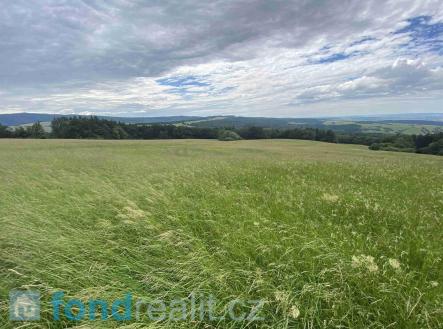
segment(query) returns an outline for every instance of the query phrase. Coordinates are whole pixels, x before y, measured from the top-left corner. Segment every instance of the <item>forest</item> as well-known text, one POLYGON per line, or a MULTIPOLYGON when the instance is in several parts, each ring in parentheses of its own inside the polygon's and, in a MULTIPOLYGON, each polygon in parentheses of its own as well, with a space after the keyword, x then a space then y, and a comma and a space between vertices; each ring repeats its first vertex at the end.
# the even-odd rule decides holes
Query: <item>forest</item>
POLYGON ((303 127, 297 128, 266 128, 253 126, 236 128, 230 127, 210 128, 168 124, 131 124, 110 120, 102 119, 94 116, 88 117, 63 117, 55 118, 51 123, 51 132, 47 132, 39 122, 27 127, 20 126, 14 129, 0 125, 0 138, 37 138, 74 139, 200 139, 216 139, 226 141, 245 139, 295 139, 319 141, 333 143, 368 145, 370 150, 396 151, 429 154, 443 155, 443 132, 421 135, 366 133, 358 132, 350 133, 314 128, 303 127))

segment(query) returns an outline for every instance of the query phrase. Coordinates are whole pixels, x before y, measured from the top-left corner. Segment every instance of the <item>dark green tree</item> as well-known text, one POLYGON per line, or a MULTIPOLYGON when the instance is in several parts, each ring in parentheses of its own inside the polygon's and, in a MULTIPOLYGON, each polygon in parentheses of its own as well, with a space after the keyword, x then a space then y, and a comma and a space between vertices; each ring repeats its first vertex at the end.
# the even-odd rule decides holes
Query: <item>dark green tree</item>
POLYGON ((43 127, 40 122, 36 122, 31 126, 27 127, 27 132, 29 137, 32 138, 44 138, 46 137, 46 133, 43 127))
POLYGON ((12 133, 7 126, 4 126, 0 124, 0 138, 8 138, 12 137, 12 133))

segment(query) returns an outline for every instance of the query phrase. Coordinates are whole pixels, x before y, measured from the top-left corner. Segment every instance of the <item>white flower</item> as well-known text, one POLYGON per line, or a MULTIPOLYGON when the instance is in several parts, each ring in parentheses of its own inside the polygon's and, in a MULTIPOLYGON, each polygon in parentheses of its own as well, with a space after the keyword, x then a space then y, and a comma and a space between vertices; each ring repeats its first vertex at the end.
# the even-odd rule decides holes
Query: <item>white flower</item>
POLYGON ((436 287, 440 284, 436 281, 431 281, 430 283, 431 287, 436 287))
POLYGON ((288 301, 289 297, 289 296, 286 292, 280 291, 276 291, 274 294, 276 301, 283 303, 286 303, 288 301))
POLYGON ((361 262, 359 257, 355 256, 352 256, 352 262, 351 266, 354 268, 356 268, 361 266, 361 262))
POLYGON ((378 270, 378 265, 374 263, 371 263, 367 265, 367 269, 371 272, 377 272, 378 270))
POLYGON ((399 270, 401 266, 400 262, 396 259, 392 259, 391 257, 388 261, 390 266, 394 269, 397 270, 399 270))
POLYGON ((363 255, 363 254, 359 256, 352 256, 352 261, 351 266, 354 268, 364 267, 370 272, 377 272, 379 269, 377 264, 376 264, 373 256, 363 255))
POLYGON ((117 218, 122 219, 139 219, 145 216, 146 214, 144 211, 137 208, 133 208, 129 206, 125 207, 124 207, 122 212, 117 215, 117 218))
POLYGON ((294 305, 290 308, 289 313, 289 314, 292 318, 296 319, 300 316, 300 312, 299 308, 295 305, 294 305))
POLYGON ((339 196, 331 194, 325 193, 324 193, 322 197, 322 199, 328 202, 337 202, 339 200, 339 196))

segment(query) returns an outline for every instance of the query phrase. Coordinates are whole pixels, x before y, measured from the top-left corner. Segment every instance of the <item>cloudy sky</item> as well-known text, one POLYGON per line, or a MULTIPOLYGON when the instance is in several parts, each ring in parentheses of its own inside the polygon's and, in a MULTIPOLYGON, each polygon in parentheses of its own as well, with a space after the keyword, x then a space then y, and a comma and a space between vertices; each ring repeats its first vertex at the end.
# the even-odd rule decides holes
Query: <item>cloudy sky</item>
POLYGON ((443 1, 435 0, 196 0, 2 0, 0 10, 0 113, 25 112, 96 114, 130 116, 199 115, 304 116, 420 112, 443 112, 443 1))

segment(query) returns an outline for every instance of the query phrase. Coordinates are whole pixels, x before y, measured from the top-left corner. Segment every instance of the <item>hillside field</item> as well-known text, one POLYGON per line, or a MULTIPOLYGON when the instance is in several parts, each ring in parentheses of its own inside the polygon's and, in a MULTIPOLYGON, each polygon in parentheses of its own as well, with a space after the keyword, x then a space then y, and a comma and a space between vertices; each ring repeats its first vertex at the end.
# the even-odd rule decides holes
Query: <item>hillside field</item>
POLYGON ((364 133, 398 134, 413 135, 427 134, 436 133, 443 131, 443 126, 434 124, 422 124, 413 122, 409 123, 401 122, 388 122, 384 121, 376 122, 352 121, 335 120, 328 120, 323 122, 323 125, 328 127, 331 129, 335 129, 340 130, 340 127, 352 126, 357 130, 364 133))
MULTIPOLYGON (((258 140, 227 142, 203 140, 100 141, 84 140, 3 140, 0 145, 0 328, 357 328, 443 328, 443 157, 427 155, 369 151, 366 146, 333 144, 293 140, 258 140), (176 299, 187 301, 193 293, 199 296, 214 296, 216 313, 226 315, 226 305, 233 300, 262 300, 258 321, 237 321, 227 318, 210 319, 206 311, 203 318, 191 320, 186 308, 186 319, 155 321, 143 317, 126 321, 108 320, 69 320, 61 310, 58 322, 53 317, 52 293, 63 290, 65 300, 76 298, 86 303, 93 298, 112 302, 130 292, 134 298, 170 301, 176 299), (8 321, 8 295, 11 289, 37 290, 41 295, 41 321, 20 323, 8 321)), ((252 306, 243 303, 236 312, 250 312, 252 306)))

